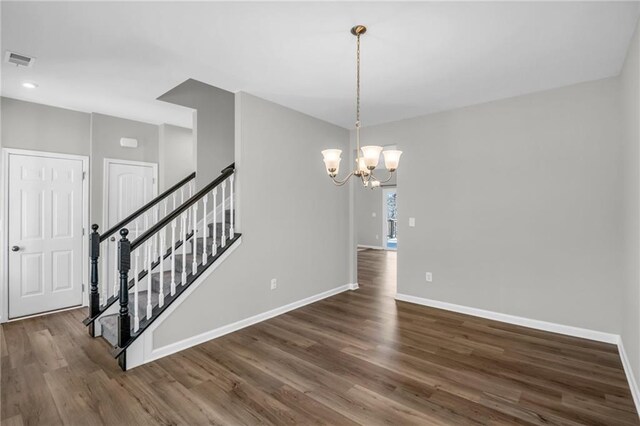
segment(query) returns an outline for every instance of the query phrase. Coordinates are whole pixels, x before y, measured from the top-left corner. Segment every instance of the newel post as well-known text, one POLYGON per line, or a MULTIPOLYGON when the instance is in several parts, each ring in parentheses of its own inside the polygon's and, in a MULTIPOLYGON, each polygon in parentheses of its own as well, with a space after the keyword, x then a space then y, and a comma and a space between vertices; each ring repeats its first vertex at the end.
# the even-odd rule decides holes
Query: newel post
MULTIPOLYGON (((91 228, 93 232, 90 235, 90 287, 89 310, 89 315, 92 319, 99 314, 99 305, 100 301, 99 298, 98 283, 99 279, 98 274, 98 266, 100 246, 100 236, 98 232, 98 224, 93 224, 91 228)), ((95 326, 93 321, 89 328, 89 332, 92 337, 95 337, 95 326)))
POLYGON ((127 344, 130 338, 130 320, 128 304, 128 273, 130 269, 131 247, 130 241, 126 238, 129 231, 125 228, 120 230, 121 239, 118 245, 118 267, 120 278, 119 302, 120 306, 118 321, 118 346, 123 347, 127 344))

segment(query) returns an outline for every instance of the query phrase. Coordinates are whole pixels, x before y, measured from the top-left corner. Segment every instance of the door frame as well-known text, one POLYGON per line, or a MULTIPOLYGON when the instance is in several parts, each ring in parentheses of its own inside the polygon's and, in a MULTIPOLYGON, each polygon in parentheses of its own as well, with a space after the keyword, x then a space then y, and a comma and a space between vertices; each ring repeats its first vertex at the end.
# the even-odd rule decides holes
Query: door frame
POLYGON ((108 158, 104 158, 103 165, 103 188, 102 223, 102 229, 106 231, 108 229, 109 199, 109 166, 112 164, 119 164, 148 167, 151 167, 154 175, 153 180, 152 199, 158 195, 158 163, 108 158))
MULTIPOLYGON (((89 256, 88 249, 89 219, 90 215, 89 206, 89 182, 90 178, 89 167, 89 156, 59 153, 45 151, 27 150, 11 148, 2 148, 2 176, 1 197, 4 203, 4 207, 0 212, 0 219, 2 236, 0 250, 3 272, 0 278, 0 324, 14 320, 9 318, 9 225, 8 221, 9 213, 9 163, 11 155, 17 155, 63 159, 78 160, 82 161, 83 176, 82 185, 82 221, 83 231, 82 256, 85 261, 81 261, 82 269, 82 306, 88 306, 89 276, 88 260, 89 256)), ((49 314, 56 311, 49 311, 15 319, 20 320, 25 318, 49 314)), ((63 310, 76 308, 64 308, 63 310)))

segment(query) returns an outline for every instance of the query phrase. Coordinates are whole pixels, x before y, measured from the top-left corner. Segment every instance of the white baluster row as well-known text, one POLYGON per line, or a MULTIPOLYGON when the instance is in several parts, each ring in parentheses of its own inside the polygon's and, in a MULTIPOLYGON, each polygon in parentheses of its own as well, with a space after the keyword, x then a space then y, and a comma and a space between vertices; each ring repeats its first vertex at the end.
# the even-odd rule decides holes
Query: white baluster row
MULTIPOLYGON (((169 224, 149 239, 133 253, 133 277, 134 287, 133 328, 135 333, 140 329, 139 306, 139 296, 140 288, 139 275, 146 266, 147 287, 146 320, 151 319, 153 314, 153 267, 155 262, 159 276, 158 306, 162 307, 165 301, 164 280, 164 256, 169 248, 170 273, 171 279, 169 292, 172 297, 176 294, 176 264, 180 260, 176 258, 176 243, 182 241, 182 264, 180 285, 185 285, 187 278, 187 237, 192 230, 192 274, 196 274, 198 265, 197 232, 199 200, 169 224), (180 219, 180 235, 175 234, 180 219), (171 226, 169 245, 167 245, 167 236, 171 226), (140 253, 141 249, 143 258, 140 265, 140 253)), ((221 223, 222 227, 220 246, 225 247, 228 239, 235 238, 234 223, 234 176, 222 182, 222 193, 220 210, 222 215, 221 223), (230 211, 228 236, 226 230, 226 213, 227 207, 230 211), (227 206, 226 194, 227 180, 229 184, 229 202, 227 206)), ((208 225, 208 193, 202 199, 202 264, 206 266, 208 259, 208 238, 212 238, 211 256, 215 256, 218 250, 217 237, 217 199, 218 191, 217 187, 212 190, 212 219, 213 231, 211 236, 208 225)), ((162 207, 159 205, 134 222, 135 239, 160 220, 161 210, 163 211, 162 218, 169 214, 169 200, 165 199, 162 207), (144 229, 140 233, 139 222, 144 222, 144 229), (148 222, 151 217, 154 223, 148 222)), ((108 243, 112 243, 114 280, 113 295, 118 295, 119 283, 117 269, 118 241, 111 238, 106 246, 108 251, 108 243)), ((101 290, 103 305, 109 297, 109 283, 107 279, 101 290)), ((176 202, 177 198, 177 191, 171 198, 173 210, 177 208, 176 202)), ((180 188, 181 202, 184 202, 184 188, 180 188)), ((190 198, 192 191, 191 181, 187 188, 190 198)), ((105 262, 102 270, 109 270, 109 262, 105 262)))

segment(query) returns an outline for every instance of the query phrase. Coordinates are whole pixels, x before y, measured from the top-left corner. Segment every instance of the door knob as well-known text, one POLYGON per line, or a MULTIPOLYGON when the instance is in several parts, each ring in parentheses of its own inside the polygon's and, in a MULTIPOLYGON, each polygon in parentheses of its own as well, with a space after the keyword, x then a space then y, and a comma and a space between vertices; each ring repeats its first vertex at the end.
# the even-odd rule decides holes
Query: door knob
POLYGON ((20 247, 18 246, 12 246, 11 250, 14 252, 16 252, 20 250, 20 247))

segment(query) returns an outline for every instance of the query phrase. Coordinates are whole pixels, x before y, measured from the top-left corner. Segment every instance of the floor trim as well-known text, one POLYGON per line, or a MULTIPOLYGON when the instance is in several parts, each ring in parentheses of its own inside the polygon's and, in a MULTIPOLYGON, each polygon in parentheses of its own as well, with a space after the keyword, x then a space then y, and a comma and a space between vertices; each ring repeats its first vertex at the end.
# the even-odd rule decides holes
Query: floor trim
POLYGON ((618 348, 621 359, 625 373, 636 408, 640 417, 640 391, 639 389, 633 373, 633 369, 630 363, 624 348, 623 342, 621 337, 619 337, 618 344, 618 348))
POLYGON ((346 291, 355 290, 359 288, 357 283, 351 283, 334 288, 300 300, 241 320, 174 343, 157 349, 153 349, 147 362, 164 357, 191 347, 228 334, 269 319, 299 308, 346 291))
POLYGON ((358 244, 357 247, 358 248, 363 248, 379 250, 384 250, 384 247, 381 246, 365 245, 358 244))
POLYGON ((531 328, 582 338, 613 344, 618 344, 620 335, 576 327, 527 318, 506 314, 460 305, 444 302, 398 293, 396 293, 396 300, 408 302, 456 312, 531 328))

